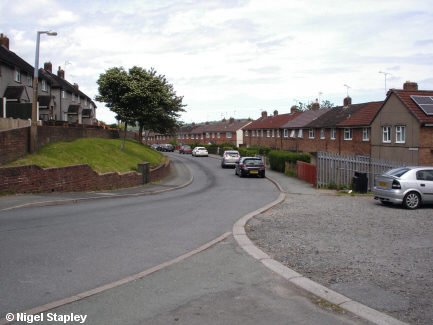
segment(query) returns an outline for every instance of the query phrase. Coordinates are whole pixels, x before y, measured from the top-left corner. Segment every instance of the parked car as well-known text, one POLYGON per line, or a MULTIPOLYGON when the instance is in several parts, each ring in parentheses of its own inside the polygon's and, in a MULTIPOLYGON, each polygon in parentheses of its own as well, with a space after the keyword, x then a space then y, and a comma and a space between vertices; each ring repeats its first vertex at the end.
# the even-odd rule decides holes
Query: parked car
POLYGON ((168 152, 174 152, 174 147, 170 144, 164 144, 160 147, 162 148, 161 151, 168 152))
POLYGON ((254 175, 262 176, 260 177, 264 178, 265 176, 265 167, 263 163, 261 158, 249 157, 245 157, 238 160, 235 164, 235 175, 242 177, 254 175))
POLYGON ((206 156, 206 157, 208 156, 208 152, 206 148, 204 147, 195 147, 192 152, 192 156, 196 156, 194 157, 201 156, 206 156))
POLYGON ((162 148, 160 144, 154 144, 150 147, 156 150, 161 151, 162 148))
POLYGON ((179 150, 179 154, 191 154, 192 152, 192 150, 190 146, 186 145, 182 146, 179 150))
POLYGON ((228 166, 235 166, 236 163, 241 157, 238 151, 232 150, 226 150, 228 151, 224 151, 221 162, 221 167, 224 168, 228 166))
POLYGON ((399 167, 391 170, 382 175, 376 177, 373 191, 375 200, 380 200, 383 204, 402 203, 405 208, 410 209, 415 209, 419 207, 421 203, 433 203, 433 167, 399 167))

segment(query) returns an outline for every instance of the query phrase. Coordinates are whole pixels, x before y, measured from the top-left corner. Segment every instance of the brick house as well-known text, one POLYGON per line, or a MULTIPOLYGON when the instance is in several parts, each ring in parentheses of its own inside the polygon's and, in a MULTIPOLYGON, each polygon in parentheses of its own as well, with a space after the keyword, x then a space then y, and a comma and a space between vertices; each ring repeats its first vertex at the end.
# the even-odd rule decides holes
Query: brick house
MULTIPOLYGON (((303 152, 307 150, 304 146, 304 137, 311 136, 311 132, 305 133, 304 135, 304 129, 306 125, 316 119, 330 110, 330 108, 321 109, 317 108, 316 109, 303 112, 295 118, 283 125, 281 130, 283 135, 282 140, 282 150, 288 150, 297 152, 301 151, 303 152)), ((314 129, 313 132, 314 135, 314 129)))
POLYGON ((402 90, 391 89, 388 93, 385 102, 377 113, 371 125, 371 157, 380 159, 401 161, 413 165, 433 165, 433 91, 428 91, 418 90, 418 84, 408 81, 403 86, 402 90))
POLYGON ((268 116, 266 111, 262 111, 262 116, 244 128, 244 143, 248 146, 267 146, 278 150, 283 148, 281 131, 283 125, 302 114, 302 112, 297 112, 293 106, 291 112, 292 113, 279 115, 277 110, 274 111, 274 115, 268 116))
POLYGON ((306 134, 298 145, 299 151, 306 152, 311 152, 324 151, 332 153, 342 154, 355 156, 360 155, 370 156, 370 134, 368 122, 373 120, 374 114, 379 108, 382 102, 372 102, 356 104, 351 104, 351 97, 345 97, 343 106, 334 107, 325 113, 309 123, 305 125, 303 130, 306 134), (362 118, 362 122, 357 122, 362 118))

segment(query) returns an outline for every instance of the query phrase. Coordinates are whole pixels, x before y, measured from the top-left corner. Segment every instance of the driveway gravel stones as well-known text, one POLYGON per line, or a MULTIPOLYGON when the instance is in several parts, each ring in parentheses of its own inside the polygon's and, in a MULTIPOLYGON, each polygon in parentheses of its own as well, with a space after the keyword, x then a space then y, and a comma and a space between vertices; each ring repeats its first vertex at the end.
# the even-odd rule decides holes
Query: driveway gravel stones
POLYGON ((260 248, 271 257, 306 277, 367 306, 383 312, 409 324, 433 324, 433 206, 424 206, 417 210, 405 210, 400 205, 386 206, 374 200, 371 196, 299 195, 287 194, 285 201, 262 214, 256 216, 249 221, 246 227, 248 237, 260 248))

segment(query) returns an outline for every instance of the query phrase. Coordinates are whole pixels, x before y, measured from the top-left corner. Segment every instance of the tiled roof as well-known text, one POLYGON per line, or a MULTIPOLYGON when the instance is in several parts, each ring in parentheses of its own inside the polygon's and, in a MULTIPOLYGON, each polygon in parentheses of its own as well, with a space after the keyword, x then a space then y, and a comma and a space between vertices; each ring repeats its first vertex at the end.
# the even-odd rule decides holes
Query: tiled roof
POLYGON ((212 124, 206 124, 198 126, 197 128, 190 132, 191 133, 196 134, 200 134, 210 132, 235 132, 243 128, 251 122, 247 121, 236 121, 230 125, 230 121, 226 121, 228 122, 220 122, 212 124))
POLYGON ((339 127, 344 127, 365 126, 369 126, 372 122, 374 118, 385 101, 379 101, 377 102, 373 102, 367 103, 368 105, 364 108, 359 111, 338 124, 339 127))
POLYGON ((348 106, 341 106, 335 107, 330 110, 313 121, 305 125, 306 128, 330 128, 335 127, 348 118, 355 114, 369 105, 371 103, 362 103, 360 104, 352 104, 348 106))
POLYGON ((247 126, 249 127, 245 128, 249 130, 258 129, 271 129, 280 128, 284 125, 291 120, 295 119, 297 117, 303 113, 301 112, 298 112, 290 114, 273 115, 262 118, 264 117, 262 117, 256 120, 247 126))
POLYGON ((0 61, 2 61, 6 63, 15 67, 17 67, 27 72, 31 75, 35 74, 34 73, 34 68, 28 63, 21 58, 13 52, 9 50, 5 47, 4 46, 0 46, 0 61))
POLYGON ((312 110, 301 112, 303 113, 299 115, 281 127, 284 128, 301 128, 305 126, 307 124, 313 121, 322 115, 328 112, 331 108, 326 108, 324 109, 312 110))
POLYGON ((428 96, 433 97, 433 91, 413 90, 391 90, 388 96, 388 99, 393 93, 399 97, 399 98, 406 106, 419 121, 423 124, 429 124, 433 123, 433 115, 427 115, 413 100, 410 96, 414 95, 417 96, 428 96))

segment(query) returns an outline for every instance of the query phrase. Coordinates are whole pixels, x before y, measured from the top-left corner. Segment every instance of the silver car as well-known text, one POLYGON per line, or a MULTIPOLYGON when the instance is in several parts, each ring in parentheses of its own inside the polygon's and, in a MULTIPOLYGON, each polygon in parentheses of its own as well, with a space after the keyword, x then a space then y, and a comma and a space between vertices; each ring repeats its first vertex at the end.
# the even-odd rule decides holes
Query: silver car
POLYGON ((373 190, 375 199, 380 200, 383 204, 402 203, 405 208, 410 209, 415 209, 419 207, 421 203, 433 203, 433 167, 399 167, 391 170, 382 175, 375 178, 375 185, 373 190))
POLYGON ((228 166, 235 166, 236 163, 241 157, 238 151, 234 150, 226 150, 228 151, 224 151, 221 162, 221 167, 224 168, 228 166))

